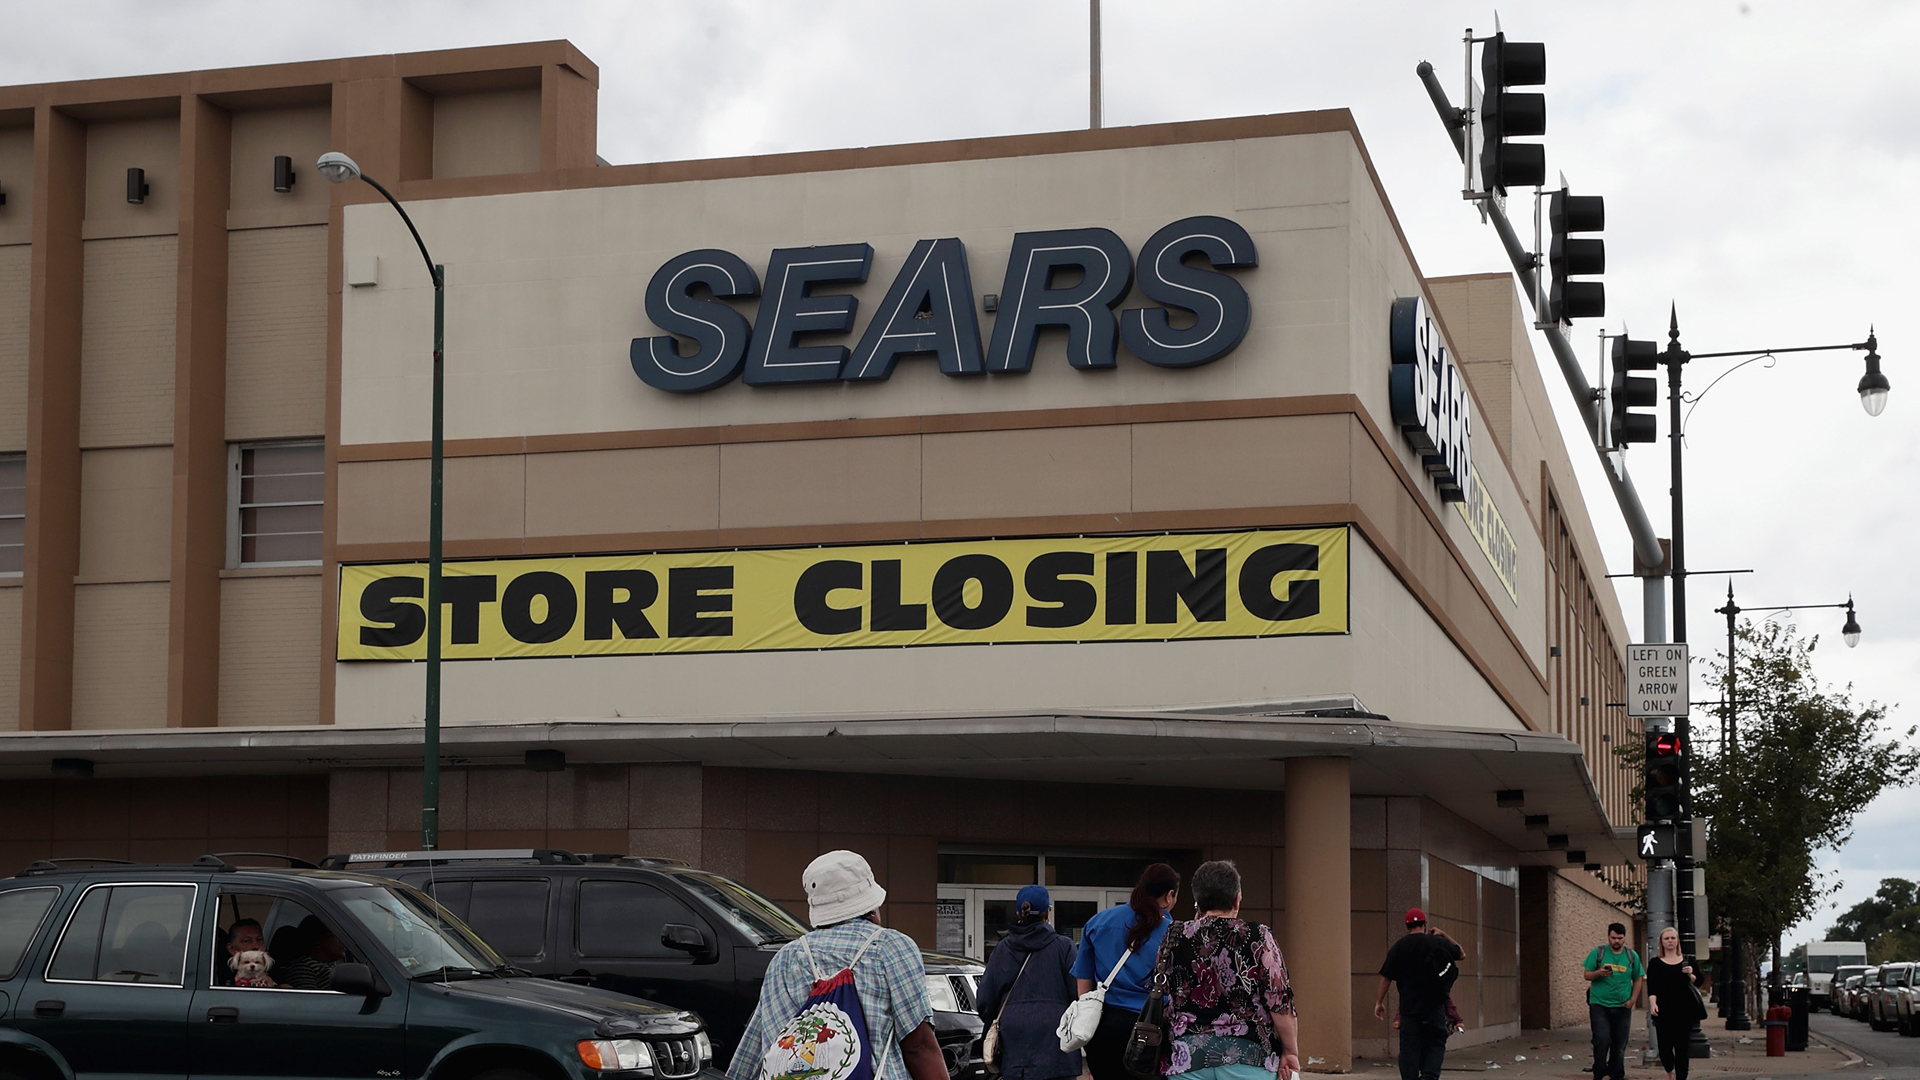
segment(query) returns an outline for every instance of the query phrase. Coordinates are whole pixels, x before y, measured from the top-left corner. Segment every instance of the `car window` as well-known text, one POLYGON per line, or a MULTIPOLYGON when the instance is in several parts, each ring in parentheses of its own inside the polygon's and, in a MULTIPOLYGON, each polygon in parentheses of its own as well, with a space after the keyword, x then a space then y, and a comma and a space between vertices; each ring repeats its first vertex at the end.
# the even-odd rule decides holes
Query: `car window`
POLYGON ((698 871, 681 871, 673 874, 673 879, 688 889, 718 915, 745 935, 762 943, 780 943, 803 936, 807 931, 794 917, 776 903, 738 883, 719 875, 698 871))
POLYGON ((343 888, 332 893, 337 902, 396 958, 411 977, 433 972, 471 971, 492 972, 505 962, 456 918, 422 894, 404 885, 343 888))
POLYGON ((221 889, 212 912, 209 981, 211 986, 273 989, 331 990, 331 970, 340 962, 357 962, 336 928, 299 903, 285 897, 236 889, 221 889), (243 955, 255 952, 266 953, 266 965, 260 968, 260 958, 243 955))
POLYGON ((53 981, 118 982, 183 986, 186 938, 196 887, 191 885, 114 885, 90 887, 71 917, 46 976, 53 981))
POLYGON ((472 882, 468 910, 460 915, 464 922, 497 952, 507 957, 536 959, 544 955, 545 949, 549 886, 547 879, 511 880, 476 880, 472 882))
POLYGON ((57 887, 40 887, 0 892, 0 983, 9 980, 16 972, 59 892, 57 887))
POLYGON ((576 919, 576 946, 581 956, 616 958, 660 958, 689 959, 687 953, 666 948, 660 941, 662 929, 668 922, 700 926, 704 923, 678 900, 652 885, 631 881, 589 880, 580 883, 576 919))
POLYGON ((466 880, 440 881, 431 880, 426 883, 425 891, 450 912, 463 921, 468 921, 469 903, 471 897, 472 883, 466 880))

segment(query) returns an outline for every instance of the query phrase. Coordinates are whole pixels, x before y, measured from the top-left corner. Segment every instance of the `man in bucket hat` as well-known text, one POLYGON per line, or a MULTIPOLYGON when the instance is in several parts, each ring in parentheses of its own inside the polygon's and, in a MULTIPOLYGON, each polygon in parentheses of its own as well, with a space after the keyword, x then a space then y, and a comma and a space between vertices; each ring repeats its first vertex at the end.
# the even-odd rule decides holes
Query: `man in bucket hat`
MULTIPOLYGON (((850 970, 867 1049, 853 1048, 862 1059, 870 1059, 871 1080, 947 1080, 948 1073, 929 1019, 933 1013, 925 988, 925 968, 917 945, 903 933, 875 925, 887 892, 875 880, 870 865, 860 854, 838 849, 815 858, 802 874, 812 932, 783 946, 768 967, 757 1007, 727 1070, 732 1080, 762 1080, 792 1071, 780 1050, 780 1033, 811 1002, 846 994, 838 973, 850 970)), ((870 1061, 864 1060, 849 1071, 864 1072, 870 1061)))

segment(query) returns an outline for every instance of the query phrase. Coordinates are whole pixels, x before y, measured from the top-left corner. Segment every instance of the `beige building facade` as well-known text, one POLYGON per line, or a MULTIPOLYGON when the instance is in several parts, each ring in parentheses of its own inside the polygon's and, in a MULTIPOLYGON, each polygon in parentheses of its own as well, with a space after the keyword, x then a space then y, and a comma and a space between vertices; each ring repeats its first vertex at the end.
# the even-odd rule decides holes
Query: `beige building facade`
POLYGON ((892 894, 886 918, 931 948, 982 955, 1019 884, 1042 880, 1079 919, 1122 895, 1143 862, 1234 858, 1246 877, 1245 911, 1277 929, 1302 996, 1304 1051, 1335 1071, 1391 1050, 1392 1031, 1370 1015, 1376 968, 1405 907, 1423 906, 1469 950, 1458 1001, 1475 1041, 1574 1019, 1557 982, 1595 919, 1620 906, 1630 781, 1616 765, 1625 631, 1509 275, 1424 278, 1346 111, 725 160, 609 167, 594 155, 596 67, 566 42, 0 89, 0 866, 50 855, 179 860, 213 850, 347 851, 418 846, 432 283, 402 219, 366 185, 326 185, 312 163, 328 149, 349 153, 403 203, 447 277, 443 846, 627 851, 687 859, 797 905, 799 867, 834 846, 867 853, 892 894), (688 311, 719 332, 750 330, 745 378, 675 394, 641 379, 649 347, 700 360, 688 311), (945 319, 954 374, 932 352, 900 354, 886 379, 844 379, 840 356, 899 323, 910 334, 945 319), (1199 337, 1211 317, 1238 345, 1199 364, 1148 363, 1139 333, 1199 337), (747 268, 756 289, 676 288, 682 264, 747 268), (1438 380, 1425 428, 1392 393, 1395 366, 1438 380), (946 276, 916 312, 922 270, 944 251, 946 276), (782 362, 827 376, 780 383, 782 362))

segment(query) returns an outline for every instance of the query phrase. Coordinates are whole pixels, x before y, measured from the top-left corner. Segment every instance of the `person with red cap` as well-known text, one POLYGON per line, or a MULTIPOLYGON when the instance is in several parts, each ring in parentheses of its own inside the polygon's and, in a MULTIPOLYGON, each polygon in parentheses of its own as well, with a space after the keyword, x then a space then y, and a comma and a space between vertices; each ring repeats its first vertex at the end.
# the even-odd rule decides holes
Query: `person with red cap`
POLYGON ((1452 985, 1458 976, 1463 950, 1446 932, 1429 927, 1425 911, 1411 907, 1404 918, 1408 933, 1391 946, 1380 970, 1381 977, 1374 1010, 1376 1018, 1386 1020, 1386 997, 1390 984, 1399 987, 1399 1064, 1402 1080, 1439 1080, 1451 1026, 1446 1012, 1452 985))

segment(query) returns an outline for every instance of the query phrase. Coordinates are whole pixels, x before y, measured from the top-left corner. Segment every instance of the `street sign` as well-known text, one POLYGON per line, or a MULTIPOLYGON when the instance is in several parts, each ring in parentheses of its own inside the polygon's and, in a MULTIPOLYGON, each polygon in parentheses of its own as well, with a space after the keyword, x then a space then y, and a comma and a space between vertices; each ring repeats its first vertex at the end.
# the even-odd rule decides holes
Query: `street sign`
POLYGON ((1627 651, 1627 712, 1630 717, 1642 718, 1686 716, 1690 710, 1690 685, 1688 644, 1629 644, 1627 651))
POLYGON ((1652 825, 1644 824, 1638 827, 1637 851, 1640 858, 1651 861, 1677 858, 1681 854, 1677 829, 1671 825, 1652 825))

